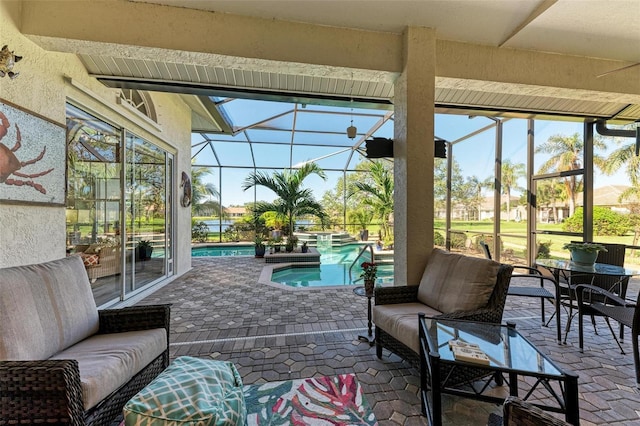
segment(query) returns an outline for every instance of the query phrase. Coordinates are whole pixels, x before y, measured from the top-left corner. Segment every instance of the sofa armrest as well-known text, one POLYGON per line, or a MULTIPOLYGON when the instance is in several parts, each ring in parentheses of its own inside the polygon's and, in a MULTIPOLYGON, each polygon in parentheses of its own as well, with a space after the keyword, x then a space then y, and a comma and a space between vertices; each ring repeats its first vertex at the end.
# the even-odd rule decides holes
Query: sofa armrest
POLYGON ((415 286, 401 286, 381 287, 375 288, 375 305, 381 305, 416 302, 417 301, 418 287, 417 285, 415 286))
POLYGON ((168 342, 170 323, 170 304, 158 305, 137 306, 118 309, 109 309, 99 311, 99 334, 105 334, 130 331, 144 330, 156 328, 165 328, 167 332, 167 340, 168 342))
POLYGON ((84 425, 84 408, 82 404, 82 392, 78 364, 77 360, 45 360, 41 361, 0 361, 0 418, 10 424, 27 424, 41 423, 46 424, 53 424, 84 425))

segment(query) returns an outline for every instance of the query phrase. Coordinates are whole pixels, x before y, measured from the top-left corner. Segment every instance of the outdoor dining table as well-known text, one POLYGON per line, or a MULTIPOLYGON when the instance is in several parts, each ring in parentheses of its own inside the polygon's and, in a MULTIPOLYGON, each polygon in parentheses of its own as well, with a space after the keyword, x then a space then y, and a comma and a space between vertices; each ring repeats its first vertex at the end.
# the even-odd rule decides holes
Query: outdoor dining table
MULTIPOLYGON (((553 275, 558 285, 562 282, 566 282, 568 287, 569 295, 572 303, 575 299, 572 293, 574 287, 571 283, 571 277, 576 274, 585 275, 594 275, 613 276, 619 279, 612 287, 619 283, 621 284, 621 288, 616 294, 623 298, 626 296, 626 287, 624 279, 635 275, 640 275, 640 271, 638 271, 620 266, 602 263, 595 263, 591 265, 574 262, 569 260, 557 259, 536 259, 535 264, 549 270, 553 275)), ((565 331, 565 342, 573 316, 570 312, 565 331)), ((559 305, 560 301, 557 299, 555 303, 559 305)), ((558 329, 558 339, 560 339, 560 332, 558 329)), ((555 311, 559 316, 559 308, 555 311)), ((610 291, 612 289, 605 289, 610 291)))

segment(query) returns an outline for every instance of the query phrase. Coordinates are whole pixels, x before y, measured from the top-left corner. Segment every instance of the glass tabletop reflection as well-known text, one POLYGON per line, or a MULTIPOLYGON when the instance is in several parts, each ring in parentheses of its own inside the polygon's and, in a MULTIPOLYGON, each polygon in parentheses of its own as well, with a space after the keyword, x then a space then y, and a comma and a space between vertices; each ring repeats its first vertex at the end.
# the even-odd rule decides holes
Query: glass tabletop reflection
POLYGON ((536 259, 535 263, 540 266, 553 270, 562 270, 566 271, 588 273, 602 275, 625 276, 629 276, 640 275, 640 271, 638 271, 623 267, 609 264, 600 263, 596 263, 592 265, 587 265, 574 262, 569 260, 555 259, 536 259))
POLYGON ((562 377, 563 373, 557 366, 525 338, 512 326, 472 322, 466 321, 437 319, 427 317, 423 320, 428 332, 428 342, 430 351, 437 350, 442 361, 455 362, 454 357, 448 342, 452 339, 479 345, 482 350, 490 358, 490 366, 507 371, 521 372, 562 377))

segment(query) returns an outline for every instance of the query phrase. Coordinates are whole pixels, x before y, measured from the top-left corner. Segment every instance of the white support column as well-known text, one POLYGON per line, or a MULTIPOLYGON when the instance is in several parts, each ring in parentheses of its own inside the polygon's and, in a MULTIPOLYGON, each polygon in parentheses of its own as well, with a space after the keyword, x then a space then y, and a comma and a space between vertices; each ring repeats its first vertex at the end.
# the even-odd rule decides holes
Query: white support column
POLYGON ((394 120, 394 180, 395 184, 394 205, 394 231, 395 265, 394 280, 396 285, 417 285, 423 273, 427 257, 433 247, 433 208, 434 127, 435 63, 435 30, 427 28, 408 27, 404 35, 404 64, 402 73, 395 83, 394 94, 395 115, 394 120))

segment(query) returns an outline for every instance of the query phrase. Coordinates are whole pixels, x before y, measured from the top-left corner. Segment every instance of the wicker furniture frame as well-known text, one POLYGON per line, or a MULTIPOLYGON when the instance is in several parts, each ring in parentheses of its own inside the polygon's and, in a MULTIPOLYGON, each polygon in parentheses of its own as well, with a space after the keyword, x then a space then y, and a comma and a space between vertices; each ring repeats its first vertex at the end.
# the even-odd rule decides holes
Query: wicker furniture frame
MULTIPOLYGON (((495 287, 485 307, 472 311, 460 311, 438 316, 437 318, 462 319, 480 322, 497 323, 501 322, 511 275, 513 269, 512 265, 501 264, 498 271, 495 287)), ((380 359, 382 358, 382 349, 386 348, 411 363, 416 367, 420 367, 420 358, 418 354, 384 330, 376 325, 375 330, 376 356, 380 359)), ((410 286, 379 287, 375 289, 375 305, 381 305, 405 303, 418 303, 418 285, 410 286)))
POLYGON ((503 407, 504 418, 494 413, 490 415, 487 426, 568 426, 570 424, 516 397, 511 396, 506 398, 503 407))
POLYGON ((0 361, 0 425, 31 424, 65 424, 73 426, 85 425, 108 426, 122 413, 122 408, 126 402, 169 365, 169 352, 168 348, 170 311, 170 305, 152 305, 99 311, 99 334, 105 334, 159 328, 165 328, 167 335, 167 349, 124 385, 88 411, 84 412, 78 361, 71 360, 0 361))

